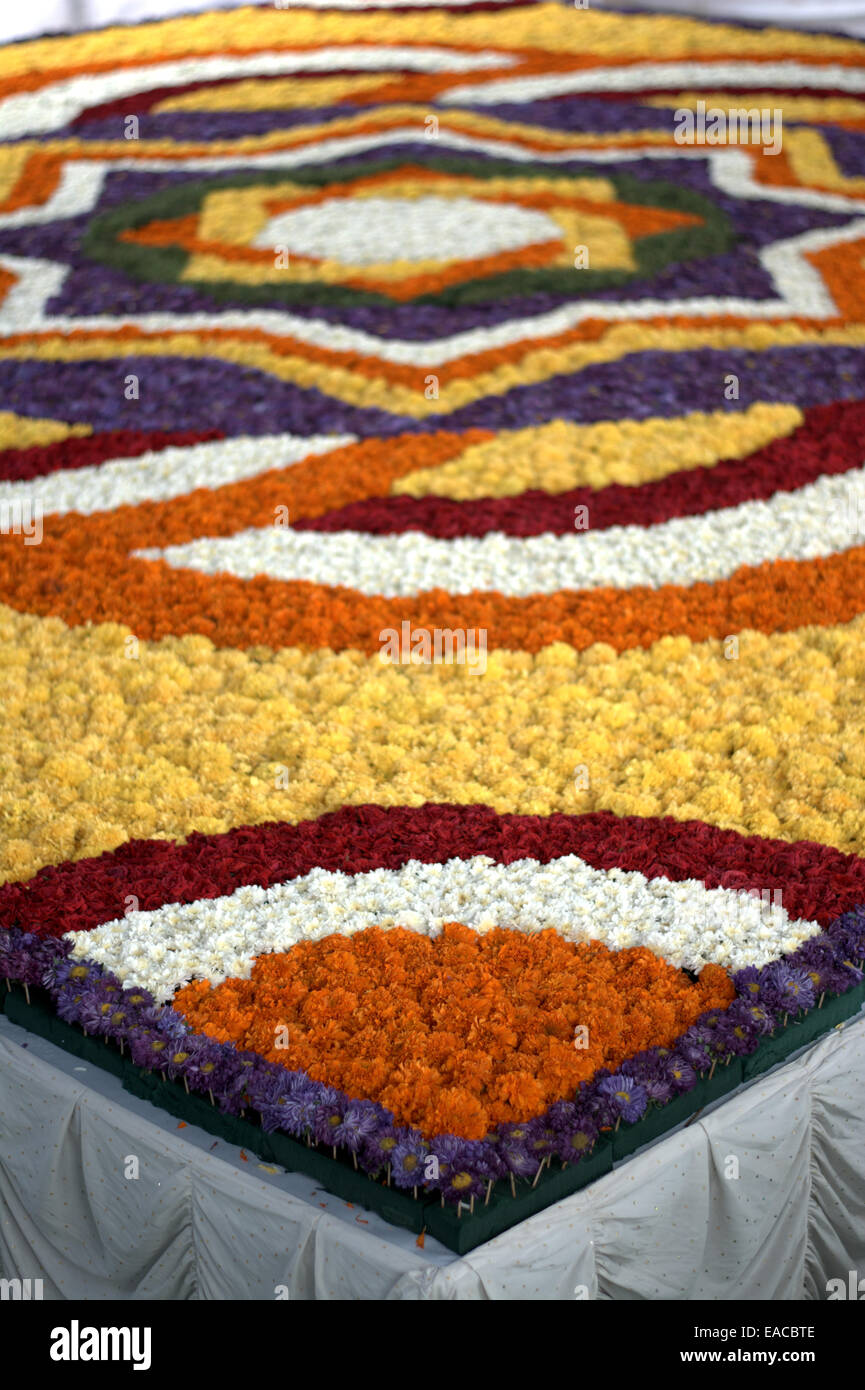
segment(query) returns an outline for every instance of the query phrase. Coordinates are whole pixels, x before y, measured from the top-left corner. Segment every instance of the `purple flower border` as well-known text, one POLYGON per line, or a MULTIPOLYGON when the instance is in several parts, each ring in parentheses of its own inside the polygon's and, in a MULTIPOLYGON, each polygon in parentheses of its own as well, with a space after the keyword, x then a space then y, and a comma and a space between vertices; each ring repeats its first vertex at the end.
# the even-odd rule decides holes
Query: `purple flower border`
POLYGON ((497 1180, 535 1180, 545 1162, 575 1163, 590 1155, 601 1130, 639 1122, 650 1107, 660 1107, 688 1092, 719 1063, 755 1052, 762 1038, 794 1017, 822 1004, 824 995, 841 995, 861 981, 865 967, 865 904, 846 912, 788 956, 760 968, 747 967, 732 976, 738 996, 728 1008, 706 1011, 670 1048, 654 1047, 633 1055, 615 1074, 603 1068, 578 1088, 573 1100, 556 1102, 545 1113, 522 1124, 499 1124, 485 1140, 475 1141, 444 1133, 428 1141, 415 1128, 398 1126, 391 1112, 375 1101, 358 1100, 288 1068, 196 1033, 170 1005, 159 1006, 145 989, 123 989, 117 978, 96 962, 71 960, 71 941, 0 928, 0 980, 46 988, 61 1019, 114 1042, 141 1068, 183 1081, 188 1090, 208 1097, 223 1113, 239 1115, 247 1108, 257 1112, 264 1132, 277 1131, 351 1155, 354 1166, 374 1178, 385 1174, 395 1187, 427 1196, 439 1192, 443 1202, 455 1205, 484 1195, 497 1180))

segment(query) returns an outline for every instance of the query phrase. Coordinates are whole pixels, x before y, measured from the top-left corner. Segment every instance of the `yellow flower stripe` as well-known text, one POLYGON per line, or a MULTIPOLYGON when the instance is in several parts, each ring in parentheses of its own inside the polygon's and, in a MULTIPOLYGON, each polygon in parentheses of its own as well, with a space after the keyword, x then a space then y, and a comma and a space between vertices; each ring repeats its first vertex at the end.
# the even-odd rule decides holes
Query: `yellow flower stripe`
POLYGON ((25 616, 0 607, 0 695, 5 713, 0 799, 3 828, 0 878, 23 879, 45 865, 97 854, 134 837, 177 837, 270 820, 298 821, 351 803, 419 804, 425 801, 485 802, 499 810, 541 814, 608 809, 616 813, 701 818, 719 826, 790 840, 806 838, 865 853, 865 616, 846 625, 770 635, 740 633, 737 658, 727 659, 723 643, 675 637, 620 654, 599 643, 581 654, 559 643, 536 655, 492 652, 483 676, 458 666, 392 667, 358 653, 216 649, 202 636, 143 643, 127 657, 129 629, 110 624, 69 629, 58 620, 25 616))
MULTIPOLYGON (((345 139, 356 134, 369 133, 369 127, 379 127, 385 136, 393 129, 416 127, 419 139, 424 131, 424 121, 429 112, 425 106, 391 107, 381 106, 348 118, 338 118, 322 124, 275 130, 265 135, 238 137, 234 139, 185 141, 161 138, 153 139, 141 138, 133 142, 122 139, 85 141, 73 138, 48 139, 29 147, 31 154, 35 148, 47 156, 64 156, 69 158, 143 160, 164 157, 208 157, 253 155, 308 146, 313 154, 324 139, 345 139)), ((550 133, 539 131, 538 143, 548 144, 555 148, 584 150, 649 145, 668 146, 675 150, 672 124, 669 132, 653 130, 606 134, 574 133, 554 140, 542 139, 550 133)), ((480 123, 466 115, 452 121, 447 112, 439 116, 439 130, 462 130, 469 125, 477 127, 480 123)), ((498 129, 483 132, 515 143, 519 126, 487 120, 482 123, 486 126, 498 125, 498 129)), ((534 127, 524 127, 535 143, 534 127)))
POLYGON ((57 442, 69 438, 82 438, 92 434, 92 427, 85 424, 68 424, 62 421, 51 419, 28 418, 9 411, 0 411, 0 449, 37 447, 57 442))
POLYGON ((641 103, 649 106, 674 109, 696 107, 698 102, 703 102, 707 108, 716 108, 726 111, 733 109, 782 109, 784 121, 823 122, 830 123, 849 120, 854 121, 865 119, 865 99, 853 96, 842 97, 794 96, 769 89, 760 91, 700 91, 691 90, 640 97, 641 103))
POLYGON ((306 78, 300 83, 295 78, 273 79, 263 83, 257 79, 243 79, 213 88, 205 88, 157 102, 152 108, 153 115, 174 112, 254 111, 336 105, 346 97, 381 87, 384 78, 379 74, 362 76, 306 78))
POLYGON ((695 412, 679 418, 608 421, 587 426, 559 420, 547 425, 503 432, 487 443, 471 446, 458 457, 438 467, 417 470, 394 481, 390 492, 416 496, 433 495, 461 500, 516 495, 532 487, 555 493, 582 486, 599 489, 611 483, 638 485, 680 470, 714 464, 721 458, 742 457, 791 432, 804 420, 801 410, 796 406, 758 403, 738 414, 725 411, 695 412))
POLYGON ((844 175, 840 170, 837 163, 823 134, 815 130, 796 129, 784 133, 784 153, 797 178, 805 186, 826 187, 849 196, 858 197, 865 196, 865 177, 844 175))
MULTIPOLYGON (((14 344, 0 338, 0 358, 64 361, 166 355, 216 358, 265 371, 280 379, 315 388, 353 405, 376 406, 394 413, 409 414, 419 419, 449 412, 489 395, 502 394, 520 385, 543 381, 554 375, 574 373, 590 365, 619 360, 630 353, 654 350, 677 352, 703 347, 755 349, 812 343, 865 346, 865 324, 854 323, 842 327, 804 328, 794 323, 755 323, 740 327, 681 328, 635 322, 614 324, 598 342, 579 342, 553 350, 544 344, 529 350, 523 358, 473 376, 441 383, 437 399, 427 399, 423 394, 433 368, 417 366, 417 390, 392 383, 384 377, 372 378, 341 367, 329 367, 296 355, 281 355, 260 343, 226 333, 175 333, 140 336, 133 330, 124 330, 122 337, 83 336, 75 339, 55 334, 14 344)), ((723 379, 719 378, 719 396, 723 388, 723 379)))
MULTIPOLYGON (((423 42, 430 45, 454 43, 506 50, 513 46, 597 56, 599 60, 645 59, 651 54, 663 54, 666 59, 716 57, 719 52, 764 58, 777 53, 799 58, 860 56, 860 45, 853 39, 769 28, 753 29, 663 15, 628 15, 624 26, 620 16, 550 3, 510 9, 505 13, 469 13, 431 9, 423 12, 423 42)), ((275 46, 273 8, 243 7, 223 14, 206 13, 130 27, 114 27, 79 35, 35 40, 8 46, 0 52, 0 78, 40 72, 52 81, 52 69, 88 64, 114 65, 119 58, 155 62, 229 49, 240 53, 275 46)), ((297 6, 286 12, 283 46, 345 43, 362 40, 373 43, 382 41, 382 14, 311 10, 297 6)), ((388 13, 385 40, 390 44, 418 42, 418 13, 388 13)))

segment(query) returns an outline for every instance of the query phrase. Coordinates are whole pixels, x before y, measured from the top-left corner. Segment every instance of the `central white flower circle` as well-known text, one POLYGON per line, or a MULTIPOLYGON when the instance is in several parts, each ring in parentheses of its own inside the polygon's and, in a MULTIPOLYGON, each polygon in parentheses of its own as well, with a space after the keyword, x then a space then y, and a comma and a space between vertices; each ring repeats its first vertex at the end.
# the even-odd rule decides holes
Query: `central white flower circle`
POLYGON ((288 247, 289 252, 361 266, 400 261, 474 259, 562 237, 561 228, 544 213, 513 204, 487 202, 469 197, 448 198, 432 195, 415 198, 393 197, 339 197, 279 214, 270 220, 251 243, 257 248, 288 247))

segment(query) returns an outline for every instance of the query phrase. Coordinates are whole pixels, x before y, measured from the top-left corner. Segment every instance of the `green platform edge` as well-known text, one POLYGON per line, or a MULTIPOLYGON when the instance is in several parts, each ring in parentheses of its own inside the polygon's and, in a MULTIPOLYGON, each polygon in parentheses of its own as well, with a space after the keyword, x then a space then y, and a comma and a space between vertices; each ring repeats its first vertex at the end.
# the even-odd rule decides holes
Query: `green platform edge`
POLYGON ((57 1018, 46 990, 32 989, 29 1004, 21 987, 0 993, 0 1009, 10 1021, 118 1077, 126 1091, 203 1130, 270 1163, 311 1177, 331 1194, 376 1213, 388 1222, 419 1234, 425 1230, 453 1252, 462 1255, 611 1171, 614 1164, 666 1133, 743 1083, 752 1080, 856 1014, 865 1002, 865 981, 841 995, 835 996, 761 1041, 756 1053, 715 1068, 713 1075, 702 1078, 693 1090, 647 1112, 639 1122, 602 1134, 589 1155, 566 1168, 557 1162, 545 1169, 534 1187, 520 1181, 515 1198, 506 1182, 496 1183, 487 1205, 476 1199, 474 1213, 441 1206, 439 1198, 427 1195, 416 1198, 356 1171, 351 1161, 278 1133, 268 1134, 248 1119, 225 1114, 200 1095, 187 1092, 182 1084, 137 1067, 112 1044, 87 1036, 80 1027, 57 1018))

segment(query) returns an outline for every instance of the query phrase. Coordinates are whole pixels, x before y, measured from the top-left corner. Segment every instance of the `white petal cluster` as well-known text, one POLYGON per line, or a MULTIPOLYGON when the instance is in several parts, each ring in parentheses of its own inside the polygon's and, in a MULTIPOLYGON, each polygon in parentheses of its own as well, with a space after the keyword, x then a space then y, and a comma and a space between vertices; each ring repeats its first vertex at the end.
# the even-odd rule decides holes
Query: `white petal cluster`
POLYGON ((306 532, 280 527, 252 528, 228 537, 198 539, 188 543, 138 552, 143 558, 163 558, 173 567, 252 578, 257 575, 349 587, 370 596, 412 596, 438 587, 458 595, 490 590, 517 597, 603 587, 687 585, 726 579, 742 566, 756 566, 775 559, 806 560, 839 552, 860 543, 857 499, 865 499, 865 468, 822 478, 791 492, 778 492, 767 501, 754 501, 644 527, 631 525, 564 535, 547 533, 522 539, 494 531, 481 537, 434 538, 415 531, 392 535, 370 535, 356 531, 306 532))
POLYGON ((27 500, 45 514, 62 514, 73 511, 85 515, 148 501, 164 501, 201 488, 213 489, 295 464, 310 456, 323 454, 341 446, 356 442, 356 435, 343 435, 302 437, 287 434, 268 436, 236 436, 223 440, 188 446, 175 446, 70 470, 62 470, 24 481, 0 481, 0 504, 27 500))
POLYGON ((248 978, 256 955, 287 950, 299 942, 338 933, 348 935, 372 926, 400 926, 435 937, 450 920, 484 931, 496 925, 529 933, 553 927, 569 941, 600 940, 615 951, 644 945, 674 966, 698 970, 711 961, 731 970, 767 963, 822 930, 817 923, 790 918, 780 905, 770 908, 755 895, 707 888, 698 880, 675 882, 624 870, 598 870, 570 854, 545 864, 528 858, 503 865, 484 855, 432 864, 411 860, 397 870, 379 869, 354 876, 320 869, 268 889, 246 885, 228 896, 132 913, 87 932, 69 933, 74 956, 98 960, 120 978, 125 987, 144 986, 162 1002, 189 979, 248 978))

